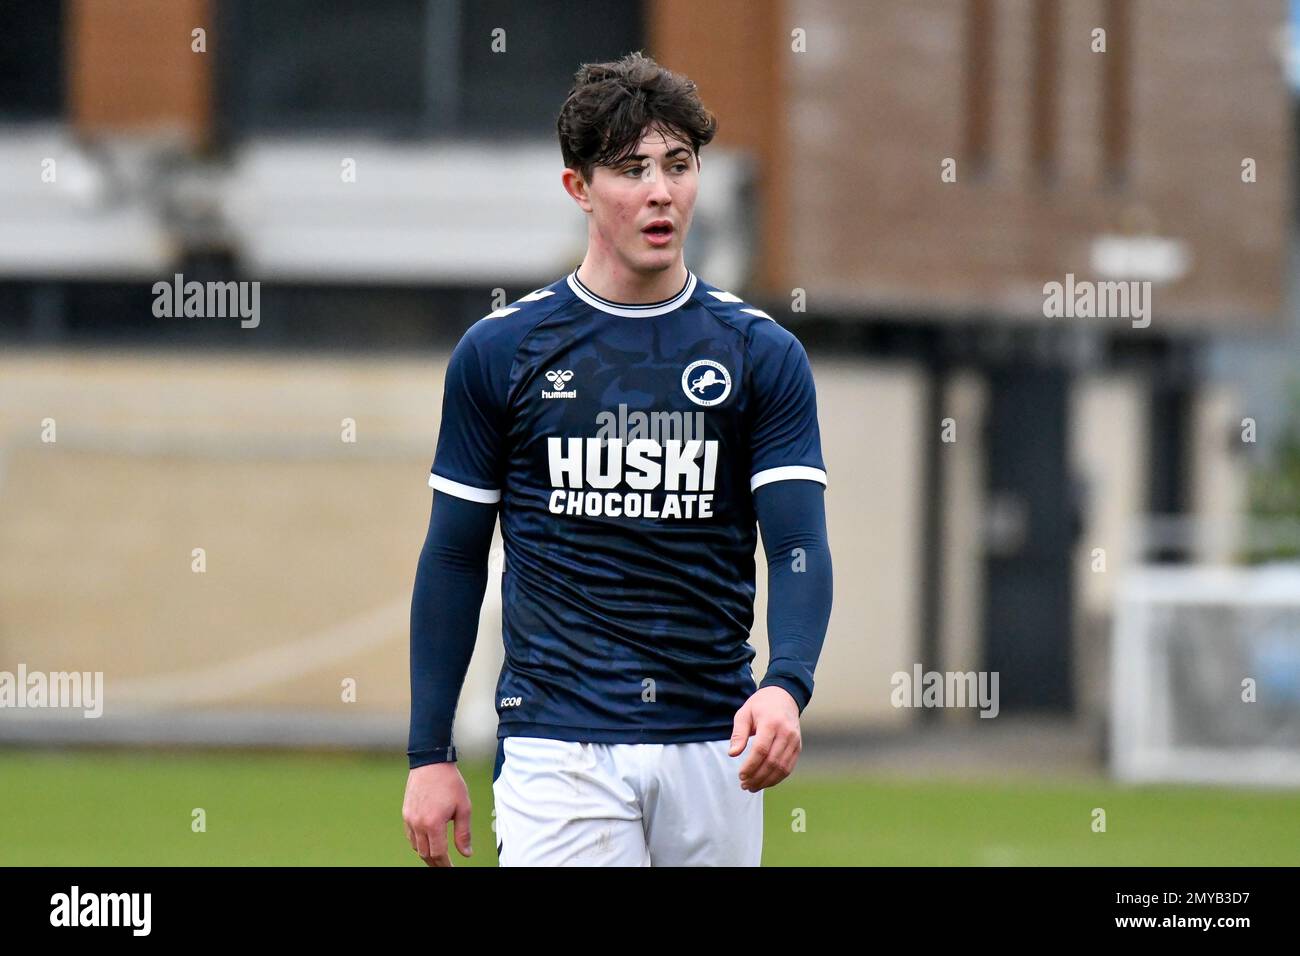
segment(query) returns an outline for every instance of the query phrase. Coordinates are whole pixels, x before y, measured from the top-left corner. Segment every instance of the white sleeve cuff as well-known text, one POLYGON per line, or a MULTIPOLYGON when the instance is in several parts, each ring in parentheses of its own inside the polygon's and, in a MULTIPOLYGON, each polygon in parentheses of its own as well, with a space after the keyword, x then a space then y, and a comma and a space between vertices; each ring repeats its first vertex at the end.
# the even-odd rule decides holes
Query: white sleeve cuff
POLYGON ((750 483, 751 492, 762 485, 777 481, 795 479, 803 479, 816 481, 827 486, 827 476, 824 470, 809 466, 794 465, 796 466, 782 466, 760 471, 751 476, 750 483))
POLYGON ((431 473, 428 482, 429 486, 438 491, 478 503, 488 504, 500 502, 501 490, 479 488, 451 480, 441 476, 431 473))

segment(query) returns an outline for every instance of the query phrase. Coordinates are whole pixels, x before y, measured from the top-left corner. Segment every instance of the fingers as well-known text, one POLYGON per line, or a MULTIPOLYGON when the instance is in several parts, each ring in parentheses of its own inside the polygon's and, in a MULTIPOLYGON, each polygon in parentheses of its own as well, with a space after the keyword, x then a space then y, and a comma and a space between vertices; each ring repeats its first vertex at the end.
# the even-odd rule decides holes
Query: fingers
POLYGON ((407 824, 408 838, 414 850, 428 866, 450 865, 449 861, 445 863, 438 862, 431 848, 432 840, 431 835, 432 831, 423 826, 414 826, 407 824))
MULTIPOLYGON (((451 821, 444 819, 440 820, 435 817, 427 820, 404 820, 408 840, 415 851, 428 866, 451 866, 446 839, 446 826, 451 821)), ((462 855, 470 855, 463 850, 468 848, 468 821, 469 807, 464 807, 464 815, 466 820, 464 842, 461 842, 459 828, 457 832, 457 840, 458 848, 462 848, 462 855)))
POLYGON ((747 777, 742 775, 742 787, 753 792, 757 792, 777 784, 789 776, 797 762, 801 747, 801 741, 798 733, 780 733, 776 737, 767 757, 758 768, 747 777))
POLYGON ((456 847, 463 857, 472 857, 471 832, 470 820, 471 810, 470 805, 466 802, 458 805, 453 819, 454 823, 454 836, 456 847))
POLYGON ((425 834, 420 834, 422 848, 417 849, 418 854, 428 867, 449 867, 453 866, 446 846, 445 825, 425 834), (444 834, 440 847, 434 836, 440 829, 444 834))
POLYGON ((735 757, 744 751, 747 741, 754 731, 751 707, 745 705, 738 710, 733 721, 733 733, 730 741, 729 756, 735 757))
POLYGON ((740 772, 741 787, 754 793, 778 783, 792 772, 801 751, 801 735, 797 727, 785 727, 779 722, 763 722, 753 740, 750 751, 740 772))
POLYGON ((406 822, 406 829, 409 841, 412 847, 423 859, 427 854, 427 841, 421 831, 410 823, 406 822))
POLYGON ((742 766, 739 774, 742 786, 746 786, 768 759, 771 753, 775 736, 774 729, 771 724, 765 724, 758 728, 749 747, 749 752, 742 766))
POLYGON ((458 771, 453 764, 435 764, 411 769, 403 804, 402 815, 406 828, 408 840, 415 851, 428 866, 452 867, 447 831, 449 824, 454 824, 454 839, 458 852, 467 857, 472 854, 470 827, 471 803, 468 792, 458 771))
POLYGON ((425 861, 431 866, 451 866, 448 850, 446 831, 448 820, 434 820, 432 825, 426 828, 424 834, 427 840, 427 850, 428 856, 433 862, 425 861))

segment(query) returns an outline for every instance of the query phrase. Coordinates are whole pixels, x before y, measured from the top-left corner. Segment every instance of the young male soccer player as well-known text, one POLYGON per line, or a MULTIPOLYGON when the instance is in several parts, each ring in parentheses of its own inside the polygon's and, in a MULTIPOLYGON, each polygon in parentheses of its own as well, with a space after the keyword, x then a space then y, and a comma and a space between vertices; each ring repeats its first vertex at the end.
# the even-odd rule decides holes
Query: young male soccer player
POLYGON ((790 775, 801 750, 799 717, 808 703, 831 606, 832 582, 823 503, 825 481, 811 368, 799 341, 766 314, 689 272, 682 252, 701 178, 700 152, 717 128, 690 81, 635 53, 616 62, 583 66, 558 118, 564 187, 588 219, 588 251, 574 272, 478 320, 459 341, 446 373, 442 421, 429 483, 435 489, 429 531, 417 567, 412 607, 410 765, 403 814, 411 846, 431 865, 451 865, 446 833, 452 822, 458 852, 470 855, 470 802, 451 738, 453 715, 474 645, 494 524, 500 511, 506 559, 502 583, 504 662, 497 687, 498 739, 493 785, 499 858, 502 865, 759 865, 762 839, 762 791, 790 775), (768 558, 770 664, 757 690, 751 673, 756 519, 768 558))

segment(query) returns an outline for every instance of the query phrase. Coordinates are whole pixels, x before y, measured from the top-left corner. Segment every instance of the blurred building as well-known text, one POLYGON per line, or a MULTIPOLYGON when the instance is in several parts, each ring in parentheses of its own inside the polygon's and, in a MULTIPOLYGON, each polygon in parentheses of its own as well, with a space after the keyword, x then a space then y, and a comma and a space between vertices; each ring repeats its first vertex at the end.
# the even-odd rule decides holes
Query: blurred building
MULTIPOLYGON (((561 190, 554 118, 576 66, 640 49, 695 80, 722 124, 703 161, 704 189, 687 255, 692 270, 760 305, 805 341, 817 372, 838 587, 811 723, 827 728, 899 723, 921 716, 890 706, 890 674, 912 668, 999 671, 1003 710, 1099 715, 1105 701, 1106 641, 1116 582, 1137 553, 1133 533, 1148 512, 1232 519, 1242 506, 1241 418, 1269 416, 1203 376, 1205 350, 1220 340, 1281 335, 1293 195, 1291 106, 1278 39, 1286 18, 1282 0, 877 0, 736 0, 537 4, 458 0, 254 3, 250 0, 74 0, 36 7, 0 0, 0 121, 0 316, 5 344, 28 346, 203 346, 294 362, 305 351, 418 363, 337 374, 355 400, 384 410, 383 441, 408 463, 432 447, 437 384, 449 345, 480 315, 576 266, 586 245, 583 222, 561 190), (151 286, 180 272, 188 279, 260 280, 264 319, 254 335, 236 322, 180 321, 153 315, 151 286), (1149 282, 1148 315, 1048 316, 1045 285, 1149 282)), ((166 354, 153 374, 136 363, 8 366, 8 441, 62 388, 84 389, 87 416, 143 378, 155 385, 124 419, 206 380, 211 409, 233 402, 238 379, 276 409, 275 371, 240 371, 191 352, 166 354)), ((404 704, 401 643, 388 645, 381 716, 404 704)), ((404 541, 378 540, 393 568, 413 567, 423 513, 404 541)), ((338 419, 329 372, 312 365, 306 392, 338 419)), ((21 592, 0 595, 12 618, 41 619, 21 592)), ((1223 555, 1166 548, 1160 560, 1210 560, 1223 555)), ((221 627, 201 619, 193 634, 219 644, 221 627)), ((306 706, 313 690, 260 700, 306 706)), ((144 622, 154 586, 137 581, 144 622)), ((205 449, 228 440, 214 421, 205 449)), ((290 613, 274 624, 290 635, 299 624, 290 613)), ((12 482, 0 507, 16 507, 12 482)))

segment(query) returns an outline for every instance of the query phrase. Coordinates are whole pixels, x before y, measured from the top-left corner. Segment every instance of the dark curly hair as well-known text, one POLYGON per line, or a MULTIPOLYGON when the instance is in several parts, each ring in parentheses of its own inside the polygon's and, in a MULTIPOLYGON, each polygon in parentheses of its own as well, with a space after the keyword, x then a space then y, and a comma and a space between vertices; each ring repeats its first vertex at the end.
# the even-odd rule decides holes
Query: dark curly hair
POLYGON ((662 129, 692 146, 697 157, 701 148, 711 142, 717 130, 717 118, 701 104, 694 81, 663 67, 636 51, 616 61, 582 65, 574 77, 574 83, 556 121, 565 166, 578 171, 589 184, 595 166, 614 166, 633 154, 648 129, 662 129))

